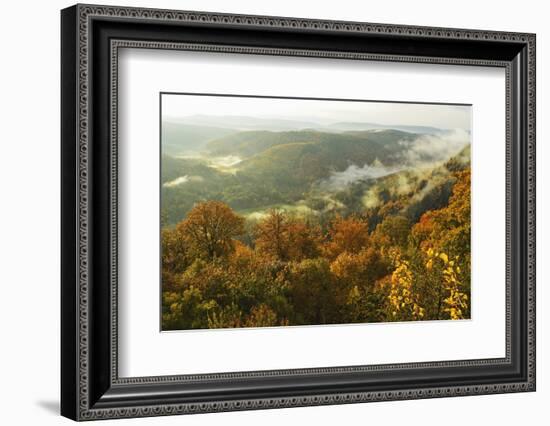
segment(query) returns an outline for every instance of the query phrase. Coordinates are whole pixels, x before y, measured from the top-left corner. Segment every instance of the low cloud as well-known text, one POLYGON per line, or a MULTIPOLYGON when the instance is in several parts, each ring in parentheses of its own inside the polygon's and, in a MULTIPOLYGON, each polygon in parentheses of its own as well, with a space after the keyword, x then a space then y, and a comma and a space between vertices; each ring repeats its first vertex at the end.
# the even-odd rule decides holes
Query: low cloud
POLYGON ((411 142, 404 142, 407 146, 403 155, 404 162, 410 167, 417 167, 440 161, 444 161, 456 154, 468 144, 470 143, 470 133, 461 129, 456 129, 443 132, 437 135, 424 135, 420 136, 411 142))
MULTIPOLYGON (((404 149, 392 159, 393 166, 386 166, 377 159, 371 164, 359 165, 351 164, 346 170, 332 173, 330 177, 320 183, 320 187, 331 191, 336 191, 344 189, 349 185, 355 182, 368 179, 376 179, 405 170, 412 170, 432 167, 437 164, 447 160, 458 153, 470 143, 470 133, 461 129, 452 129, 436 135, 421 135, 413 140, 404 140, 399 143, 404 149)), ((373 194, 366 194, 365 203, 371 205, 378 204, 378 197, 373 194)), ((411 189, 407 182, 401 181, 398 190, 403 193, 407 193, 411 189)))
POLYGON ((344 188, 348 185, 357 181, 383 177, 398 172, 404 168, 401 166, 385 167, 379 160, 375 160, 372 164, 368 165, 366 164, 361 167, 354 164, 350 165, 346 170, 339 172, 333 172, 331 176, 328 179, 321 183, 321 186, 325 187, 330 190, 339 190, 344 188))
POLYGON ((209 159, 212 166, 213 167, 226 168, 234 166, 240 163, 242 160, 239 156, 233 155, 227 155, 229 156, 214 157, 209 159))
POLYGON ((204 181, 204 178, 200 176, 193 176, 185 175, 177 178, 171 181, 165 182, 162 187, 170 188, 179 186, 189 182, 200 182, 204 181))
POLYGON ((381 204, 381 201, 379 197, 377 188, 374 188, 374 187, 365 192, 365 193, 362 198, 362 202, 365 207, 368 208, 374 208, 381 204))

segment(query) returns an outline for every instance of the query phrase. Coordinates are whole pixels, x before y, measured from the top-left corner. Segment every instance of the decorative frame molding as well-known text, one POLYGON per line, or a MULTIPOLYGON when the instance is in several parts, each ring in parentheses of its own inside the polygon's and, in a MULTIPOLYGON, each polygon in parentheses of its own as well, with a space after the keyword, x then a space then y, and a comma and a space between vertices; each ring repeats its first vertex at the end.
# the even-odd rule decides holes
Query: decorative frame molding
POLYGON ((533 34, 301 19, 83 5, 77 5, 62 11, 62 161, 63 167, 62 208, 62 415, 80 420, 316 405, 528 391, 535 391, 535 38, 533 34), (271 371, 135 378, 119 378, 117 364, 117 161, 117 91, 118 49, 124 47, 207 51, 278 56, 307 56, 358 60, 436 63, 503 67, 506 71, 506 159, 506 225, 506 358, 495 359, 271 371), (219 395, 206 400, 183 398, 172 400, 162 396, 162 387, 196 384, 219 388, 225 381, 237 379, 297 378, 312 375, 326 382, 333 375, 415 370, 486 367, 491 365, 520 371, 513 380, 419 387, 399 386, 394 389, 360 390, 301 394, 289 391, 266 397, 244 397, 219 395), (297 35, 311 31, 328 35, 349 34, 353 37, 370 36, 379 40, 400 40, 411 44, 423 42, 428 46, 445 43, 480 47, 481 54, 468 57, 369 52, 286 47, 261 47, 164 39, 157 41, 133 39, 133 34, 120 38, 109 35, 107 45, 95 23, 108 25, 106 32, 120 33, 117 24, 138 23, 154 31, 164 26, 201 28, 213 26, 230 30, 252 29, 256 31, 272 30, 297 35), (103 170, 108 170, 108 182, 99 181, 89 159, 110 158, 103 170), (96 270, 98 243, 109 253, 108 272, 96 270), (100 133, 108 135, 109 147, 92 143, 100 133), (109 238, 95 236, 95 228, 109 227, 109 238), (108 112, 99 107, 98 96, 108 97, 108 112), (150 399, 137 397, 133 392, 138 388, 151 394, 150 399), (99 187, 109 189, 108 198, 100 202, 99 187), (97 275, 108 276, 108 285, 97 284, 97 275), (502 49, 490 57, 485 49, 497 46, 502 49), (512 307, 512 302, 522 297, 521 311, 512 307), (518 266, 512 262, 513 253, 519 254, 518 266), (102 63, 98 54, 100 50, 109 63, 102 63), (101 124, 94 114, 110 122, 101 124), (513 207, 519 204, 521 211, 513 214, 513 207), (98 312, 97 303, 106 305, 98 312), (100 209, 102 219, 95 218, 100 209))

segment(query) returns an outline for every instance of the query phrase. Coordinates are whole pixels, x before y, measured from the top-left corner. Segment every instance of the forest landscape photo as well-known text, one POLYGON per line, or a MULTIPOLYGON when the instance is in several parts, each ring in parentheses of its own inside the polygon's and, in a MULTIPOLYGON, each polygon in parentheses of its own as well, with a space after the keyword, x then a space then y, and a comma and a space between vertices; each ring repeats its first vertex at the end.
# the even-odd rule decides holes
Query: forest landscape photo
POLYGON ((471 314, 470 216, 471 194, 471 106, 467 105, 165 93, 161 95, 160 245, 161 249, 161 331, 176 330, 314 325, 469 319, 471 314))

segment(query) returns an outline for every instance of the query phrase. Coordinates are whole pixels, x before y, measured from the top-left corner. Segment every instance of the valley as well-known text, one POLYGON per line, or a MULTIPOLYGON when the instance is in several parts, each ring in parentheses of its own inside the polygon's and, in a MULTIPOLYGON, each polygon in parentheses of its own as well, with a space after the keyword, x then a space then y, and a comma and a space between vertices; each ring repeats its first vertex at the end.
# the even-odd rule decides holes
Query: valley
MULTIPOLYGON (((162 174, 162 216, 164 225, 171 226, 182 220, 196 202, 207 200, 220 200, 253 222, 272 208, 284 209, 287 213, 323 223, 336 214, 345 215, 370 212, 374 216, 384 206, 391 202, 398 211, 415 222, 424 210, 442 206, 448 198, 453 181, 452 172, 467 166, 470 160, 469 135, 463 132, 427 128, 433 133, 414 133, 385 128, 373 128, 375 124, 367 123, 368 130, 346 130, 332 133, 309 129, 277 131, 267 130, 246 130, 192 126, 173 126, 166 137, 170 142, 167 150, 163 141, 162 174), (199 150, 192 151, 187 138, 193 132, 199 150)), ((361 128, 358 122, 341 128, 361 128)), ((379 221, 373 220, 372 227, 379 221)))
POLYGON ((162 135, 161 188, 162 330, 313 325, 401 321, 458 320, 470 318, 470 185, 470 134, 466 130, 404 125, 396 126, 356 122, 317 123, 313 120, 270 120, 240 116, 193 116, 168 125, 162 135))

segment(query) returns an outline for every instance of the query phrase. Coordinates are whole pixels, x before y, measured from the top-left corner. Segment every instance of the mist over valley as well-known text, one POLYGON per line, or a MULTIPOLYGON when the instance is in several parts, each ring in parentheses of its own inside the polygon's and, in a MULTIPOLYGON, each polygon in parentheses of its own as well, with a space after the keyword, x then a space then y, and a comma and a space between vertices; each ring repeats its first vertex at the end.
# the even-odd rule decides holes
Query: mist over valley
POLYGON ((180 119, 168 118, 162 121, 162 216, 165 226, 174 225, 184 218, 196 202, 207 200, 221 200, 251 221, 258 220, 271 209, 281 209, 290 214, 322 222, 337 214, 365 213, 391 201, 398 206, 399 212, 415 220, 426 208, 437 208, 447 202, 454 179, 451 173, 470 164, 470 132, 460 129, 442 129, 428 126, 390 125, 355 122, 317 123, 313 121, 264 119, 241 116, 210 117, 205 114, 180 119))
POLYGON ((470 110, 468 106, 379 102, 358 102, 191 95, 163 97, 163 117, 161 133, 161 200, 162 330, 340 324, 403 321, 470 319, 471 157, 470 110))

